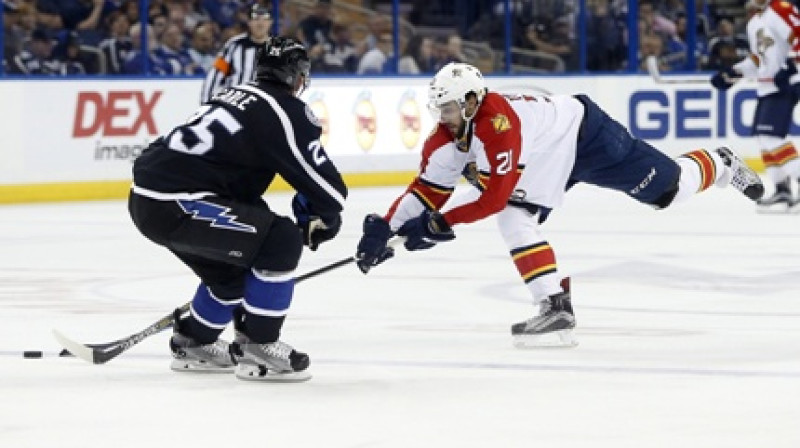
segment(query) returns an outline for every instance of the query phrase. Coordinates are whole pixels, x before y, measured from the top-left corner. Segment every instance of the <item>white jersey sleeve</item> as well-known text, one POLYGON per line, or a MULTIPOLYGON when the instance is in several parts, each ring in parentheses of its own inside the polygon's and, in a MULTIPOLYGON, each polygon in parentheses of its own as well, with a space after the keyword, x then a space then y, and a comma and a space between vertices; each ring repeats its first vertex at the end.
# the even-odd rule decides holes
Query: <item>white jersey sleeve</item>
POLYGON ((747 23, 747 33, 750 50, 752 57, 733 66, 746 77, 757 79, 757 96, 765 96, 773 93, 778 90, 774 83, 773 78, 785 63, 791 52, 792 48, 793 32, 786 22, 771 6, 764 11, 753 16, 747 23))
POLYGON ((426 209, 439 210, 449 198, 460 178, 465 166, 470 159, 469 151, 460 151, 444 126, 438 126, 431 135, 427 138, 423 147, 419 173, 406 190, 393 204, 386 216, 391 228, 395 231, 407 221, 418 216, 426 209))

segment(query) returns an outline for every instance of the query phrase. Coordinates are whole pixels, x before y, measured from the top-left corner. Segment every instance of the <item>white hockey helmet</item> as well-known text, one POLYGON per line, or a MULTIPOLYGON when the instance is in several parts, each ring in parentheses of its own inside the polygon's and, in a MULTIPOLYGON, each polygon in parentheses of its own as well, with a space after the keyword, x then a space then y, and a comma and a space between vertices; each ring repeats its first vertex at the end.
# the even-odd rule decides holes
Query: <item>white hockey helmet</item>
POLYGON ((438 121, 443 106, 454 101, 460 110, 463 119, 468 120, 473 116, 466 116, 465 108, 467 95, 473 92, 476 96, 479 105, 487 91, 482 73, 475 67, 466 63, 450 62, 438 71, 430 83, 429 88, 429 99, 428 108, 438 121))

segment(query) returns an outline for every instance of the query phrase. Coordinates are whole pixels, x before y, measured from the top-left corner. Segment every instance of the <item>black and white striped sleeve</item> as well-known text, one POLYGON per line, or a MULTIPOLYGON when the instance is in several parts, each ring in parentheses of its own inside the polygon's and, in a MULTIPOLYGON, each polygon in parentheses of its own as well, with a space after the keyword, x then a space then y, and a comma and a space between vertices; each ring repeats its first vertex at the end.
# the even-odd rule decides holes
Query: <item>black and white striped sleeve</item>
POLYGON ((311 109, 302 101, 293 97, 280 100, 252 85, 241 85, 236 88, 255 94, 266 102, 277 118, 277 124, 281 127, 274 132, 281 132, 286 146, 275 159, 278 173, 297 191, 306 196, 313 207, 315 213, 319 214, 323 219, 337 215, 343 210, 347 192, 347 188, 338 170, 324 150, 320 141, 321 128, 311 109))
POLYGON ((235 39, 231 39, 225 45, 218 55, 208 73, 203 83, 201 90, 201 104, 210 100, 212 96, 220 90, 228 86, 228 79, 233 73, 234 69, 233 60, 237 52, 241 52, 241 47, 235 39))

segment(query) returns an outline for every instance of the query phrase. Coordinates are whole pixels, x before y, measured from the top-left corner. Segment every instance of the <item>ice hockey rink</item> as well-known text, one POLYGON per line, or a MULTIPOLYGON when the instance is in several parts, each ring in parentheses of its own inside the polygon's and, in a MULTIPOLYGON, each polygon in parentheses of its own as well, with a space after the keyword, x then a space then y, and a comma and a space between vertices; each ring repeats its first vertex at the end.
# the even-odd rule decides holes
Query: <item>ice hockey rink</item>
MULTIPOLYGON (((735 190, 713 190, 666 211, 654 211, 618 193, 581 186, 568 194, 566 206, 553 214, 543 227, 557 253, 560 271, 571 276, 579 346, 572 349, 521 350, 513 347, 508 326, 535 313, 495 227, 494 218, 456 228, 457 239, 423 253, 403 251, 365 276, 352 264, 299 283, 283 339, 311 356, 312 381, 290 384, 243 382, 230 375, 178 374, 169 370, 168 331, 151 337, 103 366, 56 356, 60 349, 50 332, 55 328, 82 342, 108 342, 139 331, 189 299, 197 284, 191 273, 168 253, 141 237, 129 221, 124 201, 10 206, 0 207, 0 444, 7 448, 194 447, 608 447, 797 448, 800 438, 800 215, 756 215, 751 204, 735 190), (44 350, 43 359, 22 359, 24 350, 44 350)), ((298 275, 353 255, 364 214, 385 211, 401 187, 353 189, 339 239, 303 256, 298 275)), ((268 200, 277 211, 288 211, 289 193, 267 193, 268 200)))

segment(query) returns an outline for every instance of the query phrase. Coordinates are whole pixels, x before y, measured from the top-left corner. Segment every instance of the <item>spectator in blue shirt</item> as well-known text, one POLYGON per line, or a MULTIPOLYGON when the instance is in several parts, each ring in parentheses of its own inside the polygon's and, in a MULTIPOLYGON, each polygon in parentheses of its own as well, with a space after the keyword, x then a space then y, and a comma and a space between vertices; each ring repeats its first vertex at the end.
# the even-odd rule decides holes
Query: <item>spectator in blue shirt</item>
POLYGON ((169 23, 162 34, 161 39, 161 43, 154 51, 155 57, 170 66, 170 72, 174 74, 184 74, 188 75, 195 74, 203 74, 203 69, 193 62, 187 50, 184 45, 184 36, 182 31, 179 26, 173 23, 169 23))
POLYGON ((133 49, 129 54, 127 59, 123 67, 123 74, 145 74, 145 64, 147 64, 150 74, 162 76, 175 74, 171 65, 156 57, 153 53, 156 43, 156 39, 152 27, 148 25, 147 32, 148 47, 146 51, 142 51, 141 46, 141 30, 140 23, 134 23, 130 29, 130 36, 133 49))

